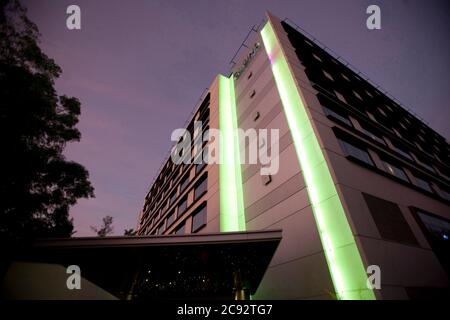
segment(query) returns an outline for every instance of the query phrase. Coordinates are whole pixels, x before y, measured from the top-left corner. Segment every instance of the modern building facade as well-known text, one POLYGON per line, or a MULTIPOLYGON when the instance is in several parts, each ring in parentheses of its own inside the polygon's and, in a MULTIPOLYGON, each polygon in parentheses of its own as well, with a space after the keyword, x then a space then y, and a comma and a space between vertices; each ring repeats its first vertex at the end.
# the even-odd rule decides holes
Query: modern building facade
POLYGON ((450 256, 450 187, 449 144, 447 140, 289 23, 268 13, 266 20, 229 76, 217 75, 186 127, 194 138, 189 156, 193 161, 208 151, 211 141, 196 143, 208 129, 213 128, 228 132, 234 129, 277 129, 279 133, 278 173, 264 176, 260 174, 261 164, 242 164, 238 161, 243 152, 247 154, 251 140, 242 141, 232 134, 221 135, 218 158, 232 160, 221 164, 204 162, 178 165, 168 158, 146 196, 138 224, 138 235, 159 235, 282 229, 282 239, 253 299, 407 299, 441 297, 449 294, 450 256), (368 277, 374 273, 381 276, 380 289, 367 286, 368 277), (202 128, 195 127, 194 121, 202 121, 202 128))

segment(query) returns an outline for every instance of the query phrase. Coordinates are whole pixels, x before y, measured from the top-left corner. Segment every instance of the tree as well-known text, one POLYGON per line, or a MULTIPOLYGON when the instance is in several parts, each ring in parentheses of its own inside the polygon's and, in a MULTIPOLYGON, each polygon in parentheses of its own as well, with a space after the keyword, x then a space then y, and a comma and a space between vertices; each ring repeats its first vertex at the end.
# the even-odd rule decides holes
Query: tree
POLYGON ((136 231, 132 228, 128 229, 124 229, 124 236, 134 236, 136 235, 136 231))
POLYGON ((54 82, 61 73, 61 68, 41 50, 38 43, 40 35, 37 26, 27 18, 25 8, 16 0, 0 0, 0 141, 2 149, 0 164, 0 241, 12 241, 42 237, 70 237, 73 233, 73 219, 69 217, 69 209, 81 198, 94 197, 94 190, 89 180, 88 171, 80 164, 66 159, 63 152, 67 143, 80 140, 81 135, 76 127, 80 113, 80 102, 75 97, 59 96, 54 87, 54 82))
POLYGON ((102 219, 103 224, 100 228, 94 227, 96 226, 91 226, 91 230, 95 232, 100 237, 105 237, 113 232, 113 217, 112 217, 108 215, 102 219))

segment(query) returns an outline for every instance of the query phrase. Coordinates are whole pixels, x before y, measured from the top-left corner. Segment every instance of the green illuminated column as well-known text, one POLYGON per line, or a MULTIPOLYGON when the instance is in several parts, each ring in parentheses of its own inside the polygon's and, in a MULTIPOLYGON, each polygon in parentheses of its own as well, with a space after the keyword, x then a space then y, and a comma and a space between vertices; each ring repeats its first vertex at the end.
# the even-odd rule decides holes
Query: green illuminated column
POLYGON ((367 275, 348 221, 325 159, 301 98, 296 86, 293 75, 290 70, 285 56, 270 21, 264 27, 261 32, 262 39, 271 64, 273 74, 290 130, 299 162, 308 192, 317 226, 333 283, 339 299, 376 299, 373 291, 367 287, 367 275))
POLYGON ((220 186, 220 232, 242 231, 246 230, 243 197, 243 192, 241 170, 240 160, 239 139, 237 128, 237 119, 233 77, 227 78, 219 74, 219 116, 220 138, 219 146, 220 160, 219 170, 220 186))

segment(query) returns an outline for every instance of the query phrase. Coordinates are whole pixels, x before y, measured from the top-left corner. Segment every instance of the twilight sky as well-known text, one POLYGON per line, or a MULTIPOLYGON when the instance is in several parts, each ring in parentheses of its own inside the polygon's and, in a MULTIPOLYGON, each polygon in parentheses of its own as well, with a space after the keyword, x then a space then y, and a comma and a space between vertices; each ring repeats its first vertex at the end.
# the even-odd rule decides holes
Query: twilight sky
POLYGON ((170 136, 173 129, 181 127, 201 94, 217 73, 225 73, 228 69, 228 63, 253 24, 258 24, 268 9, 281 18, 289 17, 346 59, 427 121, 434 129, 449 140, 450 134, 450 1, 396 0, 387 1, 313 0, 273 1, 261 0, 132 0, 127 1, 107 0, 21 0, 28 9, 29 16, 38 26, 42 35, 41 47, 63 68, 63 73, 57 84, 58 93, 77 97, 83 103, 79 127, 82 134, 81 142, 69 145, 65 153, 68 158, 80 162, 88 169, 95 189, 96 198, 81 201, 70 211, 75 221, 76 237, 93 235, 89 225, 99 225, 104 215, 114 216, 115 235, 123 234, 123 229, 136 226, 138 213, 149 185, 171 145, 170 136), (370 31, 366 28, 366 9, 371 3, 381 6, 382 30, 370 31), (71 31, 66 28, 66 9, 72 3, 81 7, 82 29, 71 31))

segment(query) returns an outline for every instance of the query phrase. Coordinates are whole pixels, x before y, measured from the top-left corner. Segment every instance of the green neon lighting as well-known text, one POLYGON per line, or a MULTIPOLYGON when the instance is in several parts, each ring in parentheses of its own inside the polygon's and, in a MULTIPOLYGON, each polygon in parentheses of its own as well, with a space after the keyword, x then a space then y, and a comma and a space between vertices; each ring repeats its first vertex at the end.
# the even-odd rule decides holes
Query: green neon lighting
POLYGON ((367 274, 345 213, 324 156, 303 103, 284 54, 270 21, 260 30, 263 42, 270 61, 273 74, 293 140, 296 152, 305 182, 330 273, 338 299, 376 299, 372 289, 367 288, 367 274))
POLYGON ((244 231, 246 230, 244 209, 243 192, 240 160, 239 139, 237 128, 237 118, 233 75, 229 78, 220 75, 218 76, 219 88, 219 116, 220 136, 219 143, 220 163, 219 167, 220 205, 220 232, 244 231))

